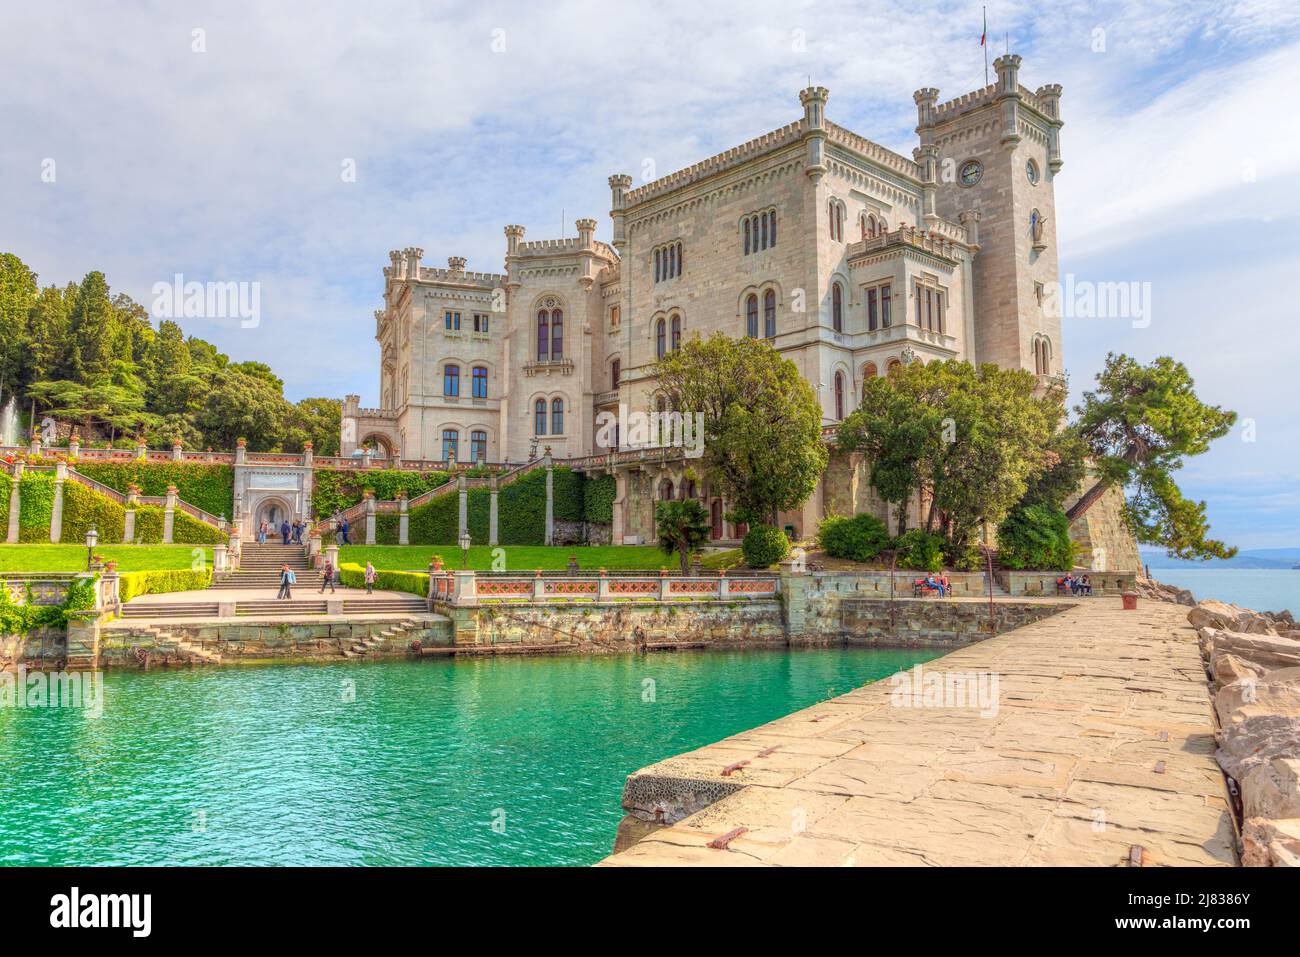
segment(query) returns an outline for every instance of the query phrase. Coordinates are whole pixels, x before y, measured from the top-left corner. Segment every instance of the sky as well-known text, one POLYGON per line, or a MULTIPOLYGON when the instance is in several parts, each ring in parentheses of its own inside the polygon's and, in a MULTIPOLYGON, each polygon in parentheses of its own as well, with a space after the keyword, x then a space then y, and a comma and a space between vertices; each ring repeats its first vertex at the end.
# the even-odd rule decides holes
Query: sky
MULTIPOLYGON (((610 239, 608 175, 627 171, 638 182, 671 172, 799 118, 798 90, 811 81, 829 88, 828 118, 907 156, 915 144, 913 90, 935 85, 942 101, 985 85, 980 3, 747 0, 743 2, 391 2, 294 4, 0 1, 0 250, 15 252, 47 283, 64 284, 98 268, 118 290, 151 307, 156 283, 174 279, 258 284, 260 319, 182 319, 186 332, 213 341, 235 360, 264 360, 284 379, 288 397, 359 395, 377 405, 378 349, 372 337, 389 250, 419 245, 427 266, 465 255, 470 270, 501 271, 507 222, 525 224, 528 239, 574 236, 576 218, 597 218, 597 239, 610 239)), ((1300 446, 1295 231, 1300 222, 1300 123, 1292 113, 1300 90, 1300 5, 1293 1, 988 3, 990 60, 1008 48, 1022 56, 1022 84, 1062 83, 1062 170, 1055 182, 1061 273, 1086 281, 1151 283, 1151 321, 1066 318, 1061 352, 1076 399, 1113 350, 1145 360, 1170 353, 1188 365, 1203 399, 1238 411, 1239 427, 1180 473, 1185 493, 1207 501, 1214 534, 1246 548, 1300 545, 1300 446)))

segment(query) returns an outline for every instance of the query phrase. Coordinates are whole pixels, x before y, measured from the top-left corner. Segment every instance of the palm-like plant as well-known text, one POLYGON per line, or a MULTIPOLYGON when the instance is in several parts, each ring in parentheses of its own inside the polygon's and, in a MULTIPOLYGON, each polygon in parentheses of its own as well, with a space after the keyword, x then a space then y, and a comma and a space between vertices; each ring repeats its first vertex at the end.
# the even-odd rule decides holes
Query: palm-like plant
POLYGON ((660 501, 656 507, 656 528, 659 546, 665 554, 679 553, 682 575, 689 573, 689 553, 706 540, 710 531, 709 517, 702 505, 694 499, 660 501))

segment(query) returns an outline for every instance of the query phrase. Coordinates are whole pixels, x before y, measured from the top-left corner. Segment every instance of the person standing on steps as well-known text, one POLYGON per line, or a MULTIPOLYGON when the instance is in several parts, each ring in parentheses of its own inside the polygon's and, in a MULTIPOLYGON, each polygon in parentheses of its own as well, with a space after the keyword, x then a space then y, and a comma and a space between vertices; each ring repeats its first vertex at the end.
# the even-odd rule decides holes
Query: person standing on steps
POLYGON ((340 544, 345 545, 350 545, 349 536, 349 524, 345 517, 340 517, 338 528, 340 539, 340 544))
POLYGON ((367 560, 364 573, 364 578, 367 594, 372 594, 377 575, 375 568, 371 562, 367 560))
POLYGON ((280 589, 276 599, 291 599, 291 585, 296 583, 296 577, 294 573, 287 564, 282 565, 280 577, 280 589))
POLYGON ((332 594, 336 592, 334 583, 335 575, 335 570, 331 561, 326 558, 322 570, 322 581, 320 593, 324 593, 326 585, 328 585, 332 594))
POLYGON ((282 537, 284 546, 290 544, 291 527, 287 519, 282 520, 280 527, 280 533, 282 537))
POLYGON ((266 544, 269 527, 267 521, 263 520, 260 524, 258 530, 258 544, 266 544))

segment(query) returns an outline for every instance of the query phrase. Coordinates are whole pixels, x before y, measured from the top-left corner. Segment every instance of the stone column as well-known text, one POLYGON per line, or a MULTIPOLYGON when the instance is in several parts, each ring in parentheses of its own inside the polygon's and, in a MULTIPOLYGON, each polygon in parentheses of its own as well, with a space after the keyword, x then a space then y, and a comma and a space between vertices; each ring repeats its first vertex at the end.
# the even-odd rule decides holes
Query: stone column
POLYGON ((498 479, 494 474, 489 480, 490 505, 489 510, 489 546, 496 547, 499 543, 498 504, 499 486, 498 479))
POLYGON ((374 545, 376 540, 376 507, 375 500, 372 493, 368 489, 365 493, 365 519, 366 523, 365 544, 370 545, 374 545))
POLYGON ((133 543, 135 539, 135 530, 136 510, 140 489, 133 482, 128 485, 125 507, 124 530, 124 543, 133 543))
POLYGON ((334 569, 337 575, 339 564, 339 547, 336 543, 325 546, 325 555, 326 559, 334 569))
POLYGON ((669 581, 669 574, 668 570, 660 569, 660 577, 658 599, 661 603, 668 600, 670 596, 669 581))
POLYGON ((409 526, 408 499, 406 489, 399 490, 398 500, 399 510, 399 545, 409 545, 409 526))
POLYGON ((228 559, 232 570, 238 569, 242 556, 242 545, 237 525, 231 529, 229 538, 228 559))
POLYGON ((172 448, 172 461, 179 462, 183 460, 183 448, 180 438, 173 439, 172 448))
POLYGON ((218 543, 214 545, 214 565, 213 570, 215 574, 223 573, 229 570, 228 547, 225 543, 218 543))
POLYGON ((542 572, 539 568, 535 573, 533 584, 532 601, 542 603, 545 601, 545 586, 542 572))
POLYGON ((476 574, 473 570, 455 570, 453 574, 452 604, 461 607, 477 605, 476 574))
POLYGON ((60 541, 61 536, 63 505, 63 490, 67 475, 65 463, 61 462, 56 466, 54 496, 50 532, 50 543, 56 543, 60 541))
POLYGON ((780 576, 780 589, 783 599, 782 604, 784 615, 787 642, 792 642, 806 638, 805 631, 810 577, 793 558, 779 562, 780 576))
POLYGON ((467 482, 463 472, 457 476, 458 502, 458 545, 459 543, 459 536, 463 536, 467 530, 467 482))
POLYGON ((730 598, 729 580, 726 577, 726 569, 719 569, 718 594, 718 599, 724 601, 730 598))
POLYGON ((237 439, 235 454, 235 463, 238 467, 244 465, 246 461, 246 440, 242 438, 237 439))
POLYGON ((610 601, 613 597, 610 591, 610 581, 606 569, 603 568, 599 569, 597 602, 610 601))
POLYGON ((545 523, 545 545, 550 546, 554 544, 554 530, 553 473, 554 469, 552 457, 548 446, 544 459, 546 474, 546 500, 545 523))
POLYGON ((174 533, 175 513, 178 491, 175 485, 167 486, 164 511, 163 544, 170 544, 174 543, 174 533))
POLYGON ((69 439, 69 456, 70 460, 74 460, 79 457, 80 447, 80 437, 74 432, 69 439))
POLYGON ((401 452, 400 447, 393 447, 392 454, 391 468, 398 469, 402 468, 401 452))
POLYGON ((31 456, 40 457, 42 448, 41 441, 41 434, 39 428, 33 427, 29 450, 31 456))
POLYGON ((616 493, 612 506, 611 545, 623 545, 626 529, 624 506, 628 486, 627 474, 626 470, 617 470, 613 472, 616 482, 616 493))
POLYGON ((15 462, 9 504, 7 543, 12 544, 18 543, 20 531, 19 521, 20 517, 20 482, 24 469, 24 462, 15 462))
POLYGON ((304 444, 302 456, 302 465, 307 468, 313 467, 314 457, 314 446, 312 440, 307 440, 304 444))

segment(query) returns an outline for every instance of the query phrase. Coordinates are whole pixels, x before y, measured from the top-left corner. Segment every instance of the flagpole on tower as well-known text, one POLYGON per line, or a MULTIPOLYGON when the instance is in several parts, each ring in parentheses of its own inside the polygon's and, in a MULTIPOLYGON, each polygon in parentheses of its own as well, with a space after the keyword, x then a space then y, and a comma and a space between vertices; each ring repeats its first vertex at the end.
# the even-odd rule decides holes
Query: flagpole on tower
POLYGON ((983 6, 983 30, 980 42, 984 50, 985 84, 987 86, 989 82, 989 67, 987 37, 987 7, 983 6))

